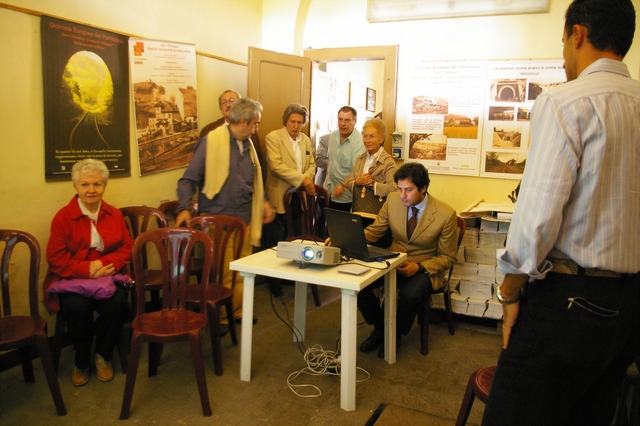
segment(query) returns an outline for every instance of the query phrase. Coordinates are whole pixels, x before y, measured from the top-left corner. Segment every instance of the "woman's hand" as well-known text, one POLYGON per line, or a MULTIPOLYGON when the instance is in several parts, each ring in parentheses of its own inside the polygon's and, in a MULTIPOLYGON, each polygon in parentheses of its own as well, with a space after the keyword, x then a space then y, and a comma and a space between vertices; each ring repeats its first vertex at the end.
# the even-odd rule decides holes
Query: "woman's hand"
POLYGON ((367 186, 372 184, 373 182, 372 176, 368 173, 362 173, 355 179, 354 184, 356 185, 363 186, 367 186))
POLYGON ((113 263, 103 266, 101 260, 95 260, 90 262, 90 278, 94 279, 112 275, 116 273, 113 263))
POLYGON ((333 190, 332 195, 336 197, 341 196, 343 193, 345 189, 343 184, 341 183, 340 182, 333 190))

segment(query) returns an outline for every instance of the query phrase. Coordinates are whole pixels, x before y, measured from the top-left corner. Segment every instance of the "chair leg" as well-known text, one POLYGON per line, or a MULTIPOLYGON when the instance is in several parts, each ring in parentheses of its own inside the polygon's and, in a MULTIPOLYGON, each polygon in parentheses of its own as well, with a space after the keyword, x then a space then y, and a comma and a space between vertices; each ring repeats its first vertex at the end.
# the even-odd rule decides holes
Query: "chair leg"
POLYGON ((161 343, 150 342, 148 351, 149 359, 148 373, 148 377, 156 376, 158 372, 158 368, 160 361, 164 345, 161 343))
POLYGON ((118 352, 120 360, 121 367, 123 374, 126 374, 128 367, 128 358, 130 335, 130 329, 126 324, 121 330, 121 334, 118 339, 116 345, 118 352))
POLYGON ((35 383, 35 379, 34 375, 32 359, 31 347, 30 345, 26 345, 19 348, 18 351, 25 383, 35 383))
MULTIPOLYGON (((232 342, 234 346, 238 346, 237 331, 235 321, 229 321, 229 331, 231 336, 232 342)), ((233 317, 233 311, 234 313, 233 304, 233 299, 228 299, 224 304, 227 316, 227 318, 233 317)))
MULTIPOLYGON (((219 310, 215 305, 207 304, 208 314, 208 320, 211 342, 214 365, 214 373, 219 376, 223 374, 220 328, 220 315, 219 310)), ((230 328, 233 321, 233 315, 229 316, 229 326, 230 328)))
POLYGON ((430 297, 425 300, 423 307, 419 311, 418 315, 420 328, 420 353, 423 355, 427 355, 429 352, 428 344, 429 330, 429 319, 430 301, 430 297))
POLYGON ((56 409, 58 415, 63 416, 67 414, 67 412, 64 404, 57 377, 48 340, 47 335, 43 333, 36 336, 36 344, 41 361, 41 362, 56 409))
POLYGON ((132 339, 126 380, 122 406, 120 416, 120 420, 124 420, 129 418, 131 405, 139 364, 143 341, 139 336, 134 336, 132 339))
POLYGON ((449 330, 450 335, 454 335, 455 332, 454 328, 452 314, 452 313, 451 290, 448 288, 443 292, 445 307, 449 330))
POLYGON ((474 384, 476 379, 477 371, 470 376, 465 392, 461 406, 456 421, 455 426, 464 426, 467 420, 470 413, 475 396, 474 389, 474 384))
POLYGON ((201 402, 204 417, 205 416, 211 416, 212 412, 209 399, 204 366, 203 351, 199 331, 190 335, 190 342, 192 357, 196 379, 198 386, 201 402))
POLYGON ((52 355, 54 367, 57 372, 58 370, 59 362, 61 354, 62 347, 64 343, 64 334, 66 327, 66 319, 62 313, 58 312, 56 316, 56 322, 53 340, 52 341, 52 355))
POLYGON ((310 285, 312 294, 314 301, 314 303, 316 307, 320 307, 321 305, 318 286, 314 284, 312 284, 310 285))

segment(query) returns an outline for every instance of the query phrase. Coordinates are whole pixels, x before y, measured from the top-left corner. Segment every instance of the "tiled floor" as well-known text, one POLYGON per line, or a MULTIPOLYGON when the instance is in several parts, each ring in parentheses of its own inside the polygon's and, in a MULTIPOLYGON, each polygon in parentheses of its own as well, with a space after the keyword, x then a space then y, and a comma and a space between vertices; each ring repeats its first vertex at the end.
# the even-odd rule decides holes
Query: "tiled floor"
MULTIPOLYGON (((271 304, 268 286, 262 284, 256 288, 255 310, 259 320, 254 327, 252 381, 243 383, 239 379, 239 347, 233 347, 229 336, 223 338, 224 376, 214 376, 208 333, 203 338, 208 387, 213 413, 213 417, 203 417, 187 344, 166 345, 158 375, 152 378, 147 377, 146 349, 143 354, 137 378, 129 421, 118 421, 123 396, 125 376, 121 372, 115 355, 116 376, 113 382, 101 383, 94 375, 86 386, 74 389, 71 382, 73 351, 71 347, 64 348, 60 363, 59 380, 68 413, 65 417, 57 417, 39 361, 34 362, 36 384, 23 384, 20 366, 0 373, 0 425, 101 425, 105 424, 184 425, 210 424, 229 425, 364 425, 379 405, 384 403, 430 414, 454 423, 469 376, 477 368, 495 364, 500 350, 501 338, 494 327, 473 325, 457 320, 455 336, 449 335, 445 322, 430 325, 430 355, 420 356, 417 325, 404 337, 394 365, 390 365, 377 357, 377 353, 358 353, 358 366, 370 373, 370 379, 357 384, 357 410, 349 412, 340 409, 339 377, 302 375, 294 381, 299 384, 313 384, 319 388, 321 396, 305 398, 295 395, 286 384, 288 376, 306 366, 302 352, 292 340, 292 333, 275 314, 271 304)), ((340 334, 340 292, 334 289, 320 288, 323 306, 315 309, 310 293, 308 300, 307 337, 306 348, 317 344, 328 350, 334 350, 340 334)), ((293 287, 284 287, 285 295, 282 300, 274 299, 273 305, 280 316, 284 318, 293 316, 293 287)), ((468 424, 479 424, 485 406, 476 400, 468 424)), ((359 330, 359 343, 369 335, 370 328, 364 324, 359 330)), ((365 373, 359 372, 357 378, 366 378, 365 373)))

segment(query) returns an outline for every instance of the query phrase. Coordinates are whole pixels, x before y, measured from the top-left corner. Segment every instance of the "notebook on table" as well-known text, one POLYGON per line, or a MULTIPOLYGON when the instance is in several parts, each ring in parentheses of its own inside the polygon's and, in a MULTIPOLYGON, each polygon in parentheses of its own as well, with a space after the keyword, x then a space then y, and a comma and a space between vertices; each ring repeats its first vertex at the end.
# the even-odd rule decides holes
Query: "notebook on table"
POLYGON ((332 246, 340 248, 342 255, 367 262, 378 261, 398 256, 400 254, 386 249, 368 245, 364 233, 364 227, 360 215, 333 209, 327 208, 324 210, 327 223, 328 231, 332 246))

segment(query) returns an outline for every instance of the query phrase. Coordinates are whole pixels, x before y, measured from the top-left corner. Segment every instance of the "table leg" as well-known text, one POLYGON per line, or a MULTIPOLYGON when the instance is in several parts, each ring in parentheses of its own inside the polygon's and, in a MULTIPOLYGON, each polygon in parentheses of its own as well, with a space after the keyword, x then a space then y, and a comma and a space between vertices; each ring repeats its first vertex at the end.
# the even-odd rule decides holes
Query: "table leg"
POLYGON ((395 269, 385 274, 384 299, 385 331, 384 329, 385 337, 384 344, 385 360, 390 364, 396 363, 396 317, 397 303, 396 280, 396 273, 395 269))
POLYGON ((299 334, 298 337, 294 331, 293 340, 295 343, 299 338, 301 341, 305 341, 306 325, 307 291, 307 283, 303 282, 295 282, 295 294, 294 317, 294 324, 295 328, 299 334))
POLYGON ((341 347, 340 351, 341 363, 341 408, 347 411, 353 411, 356 407, 356 366, 357 324, 357 297, 356 292, 352 290, 342 289, 341 340, 341 347))
POLYGON ((254 299, 255 281, 255 274, 241 272, 240 275, 244 277, 243 290, 243 301, 242 308, 243 312, 242 319, 240 367, 240 377, 241 381, 251 381, 252 336, 253 320, 254 299))

